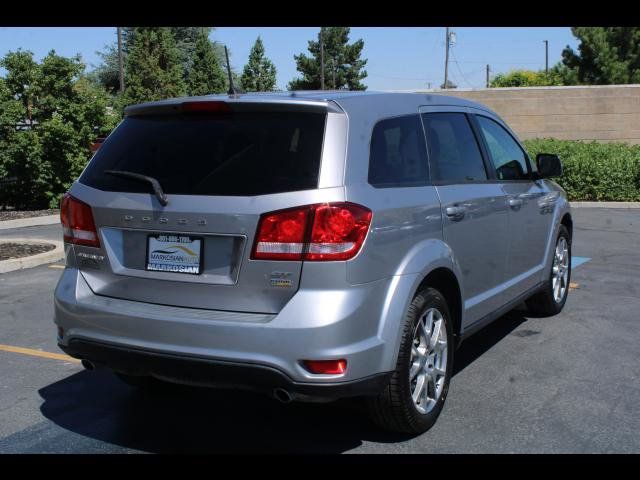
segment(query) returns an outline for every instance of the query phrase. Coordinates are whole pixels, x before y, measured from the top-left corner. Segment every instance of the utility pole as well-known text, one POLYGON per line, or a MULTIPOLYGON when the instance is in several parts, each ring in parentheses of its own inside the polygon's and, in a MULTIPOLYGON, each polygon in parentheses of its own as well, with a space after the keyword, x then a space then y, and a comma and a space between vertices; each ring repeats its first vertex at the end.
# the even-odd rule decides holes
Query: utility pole
POLYGON ((490 82, 490 67, 487 63, 486 68, 486 88, 489 88, 490 82))
POLYGON ((321 27, 320 30, 320 51, 321 69, 321 73, 320 71, 321 77, 321 90, 325 90, 324 77, 324 53, 323 32, 323 27, 321 27))
POLYGON ((548 40, 544 40, 543 42, 545 43, 545 73, 548 74, 548 40))
POLYGON ((445 53, 445 61, 444 82, 443 86, 445 90, 446 89, 448 88, 448 67, 450 39, 449 27, 446 27, 446 37, 445 44, 446 48, 445 53))
POLYGON ((336 90, 337 90, 336 83, 336 73, 337 65, 335 57, 332 57, 332 61, 333 85, 333 89, 336 90))
POLYGON ((118 54, 119 76, 120 89, 120 93, 124 93, 124 78, 123 63, 122 40, 122 36, 121 27, 117 27, 117 32, 118 54))

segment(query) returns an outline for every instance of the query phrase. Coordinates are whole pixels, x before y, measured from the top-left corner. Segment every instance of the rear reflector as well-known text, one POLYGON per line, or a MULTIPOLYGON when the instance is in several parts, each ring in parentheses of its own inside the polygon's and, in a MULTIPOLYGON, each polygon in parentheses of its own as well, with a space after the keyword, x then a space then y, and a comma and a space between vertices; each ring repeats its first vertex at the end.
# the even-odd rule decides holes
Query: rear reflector
POLYGON ((345 373, 347 366, 347 361, 344 359, 340 359, 338 360, 306 360, 302 361, 303 365, 310 373, 317 374, 341 374, 345 373))
POLYGON ((182 103, 182 111, 189 113, 230 113, 231 109, 229 105, 222 101, 197 101, 195 102, 186 102, 182 103))
POLYGON ((370 225, 372 214, 370 210, 362 206, 346 202, 331 203, 311 205, 273 212, 262 215, 259 223, 251 258, 271 260, 303 260, 318 261, 347 260, 355 256, 361 248, 370 225))
POLYGON ((87 204, 66 193, 62 198, 60 216, 63 229, 63 242, 94 247, 100 247, 97 232, 93 218, 91 207, 87 204))

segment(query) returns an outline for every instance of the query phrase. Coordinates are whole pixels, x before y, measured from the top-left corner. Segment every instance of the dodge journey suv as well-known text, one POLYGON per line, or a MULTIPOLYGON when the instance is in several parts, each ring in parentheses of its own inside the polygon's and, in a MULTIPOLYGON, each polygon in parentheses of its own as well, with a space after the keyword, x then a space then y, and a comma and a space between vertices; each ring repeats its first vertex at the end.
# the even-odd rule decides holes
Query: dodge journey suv
POLYGON ((491 110, 470 101, 434 94, 325 91, 179 98, 127 107, 124 120, 108 137, 62 201, 61 212, 67 264, 55 291, 55 320, 60 348, 89 368, 108 367, 126 382, 144 389, 167 382, 216 387, 254 389, 283 401, 326 401, 359 396, 378 425, 389 430, 419 434, 434 424, 445 402, 457 347, 464 339, 522 302, 538 314, 555 315, 565 306, 570 278, 572 219, 565 192, 549 178, 563 172, 557 155, 540 154, 533 162, 508 126, 491 110))

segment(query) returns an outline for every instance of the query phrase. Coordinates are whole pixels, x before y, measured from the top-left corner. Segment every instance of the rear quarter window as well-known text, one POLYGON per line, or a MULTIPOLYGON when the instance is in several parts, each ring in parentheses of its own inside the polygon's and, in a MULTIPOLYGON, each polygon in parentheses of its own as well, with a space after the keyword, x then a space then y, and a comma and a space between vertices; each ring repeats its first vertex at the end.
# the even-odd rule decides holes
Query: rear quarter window
POLYGON ((382 120, 374 126, 371 139, 368 178, 369 183, 377 188, 427 185, 428 176, 425 139, 419 115, 415 114, 382 120))
POLYGON ((294 112, 254 112, 217 114, 145 115, 127 117, 102 145, 79 180, 83 184, 102 190, 141 193, 151 192, 149 184, 131 179, 105 174, 105 170, 122 170, 150 176, 158 180, 166 194, 246 196, 279 193, 317 188, 326 116, 322 113, 294 112))

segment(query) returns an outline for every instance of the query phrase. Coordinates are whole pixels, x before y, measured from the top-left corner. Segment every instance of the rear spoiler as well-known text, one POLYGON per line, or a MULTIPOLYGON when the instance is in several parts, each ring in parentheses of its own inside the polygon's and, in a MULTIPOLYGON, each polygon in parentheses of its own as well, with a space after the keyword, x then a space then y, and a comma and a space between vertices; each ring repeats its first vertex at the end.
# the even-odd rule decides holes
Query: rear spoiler
POLYGON ((198 113, 220 113, 247 112, 276 112, 345 113, 337 103, 331 100, 324 101, 291 100, 275 99, 261 100, 237 98, 231 99, 206 99, 190 98, 182 100, 171 100, 133 105, 126 107, 124 112, 125 116, 181 114, 198 113))

